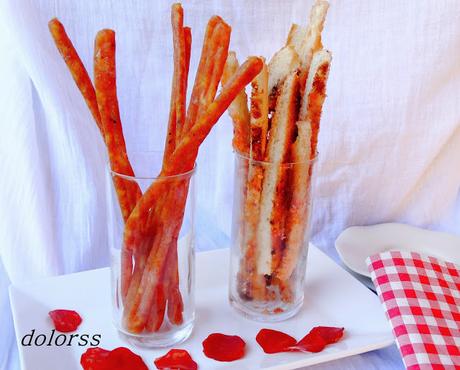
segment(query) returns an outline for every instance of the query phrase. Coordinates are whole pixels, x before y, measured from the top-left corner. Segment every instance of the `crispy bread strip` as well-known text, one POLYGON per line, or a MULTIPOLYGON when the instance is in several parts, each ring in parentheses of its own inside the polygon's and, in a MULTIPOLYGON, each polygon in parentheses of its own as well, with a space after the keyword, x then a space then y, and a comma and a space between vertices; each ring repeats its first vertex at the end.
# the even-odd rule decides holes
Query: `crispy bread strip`
POLYGON ((306 35, 302 44, 300 46, 297 42, 294 46, 300 58, 301 68, 301 74, 300 78, 302 90, 304 88, 312 59, 314 53, 322 49, 321 35, 329 6, 328 2, 324 0, 316 0, 310 12, 310 17, 306 35))
POLYGON ((300 64, 300 60, 298 55, 294 48, 290 46, 285 46, 276 53, 274 55, 268 64, 269 74, 268 86, 269 96, 269 108, 271 112, 275 109, 280 87, 281 87, 287 77, 299 68, 300 64))
POLYGON ((192 39, 191 28, 189 27, 184 27, 185 48, 186 64, 186 82, 188 81, 188 77, 190 64, 191 53, 192 39))
POLYGON ((214 30, 218 24, 225 23, 219 16, 212 16, 208 22, 204 38, 202 50, 199 65, 197 70, 194 84, 191 95, 183 131, 187 133, 197 120, 198 112, 202 98, 206 92, 209 84, 209 76, 212 70, 213 54, 215 53, 216 47, 212 45, 214 30))
POLYGON ((283 85, 276 105, 276 109, 271 124, 269 141, 267 146, 266 161, 274 164, 265 169, 261 200, 258 232, 257 273, 265 275, 271 275, 272 271, 272 253, 273 247, 278 248, 279 231, 277 225, 283 219, 278 199, 283 196, 285 177, 285 172, 282 167, 282 163, 286 161, 289 155, 289 149, 292 142, 297 112, 296 108, 296 104, 298 89, 298 79, 297 72, 293 72, 288 76, 283 85))
POLYGON ((185 123, 186 103, 187 75, 187 56, 184 30, 183 23, 183 10, 180 4, 177 3, 172 5, 171 16, 171 20, 173 31, 174 59, 174 75, 176 79, 175 105, 176 115, 176 128, 177 132, 176 143, 177 144, 182 134, 182 130, 185 123))
MULTIPOLYGON (((238 152, 242 154, 249 154, 249 141, 250 132, 249 134, 250 117, 248 107, 248 98, 244 88, 237 96, 234 101, 230 105, 228 111, 233 123, 233 148, 238 152)), ((235 52, 231 51, 228 55, 222 78, 222 85, 225 85, 238 69, 239 65, 235 52)))
POLYGON ((301 49, 301 47, 305 39, 307 32, 307 28, 301 26, 297 24, 292 24, 290 29, 286 43, 286 46, 290 46, 294 48, 295 49, 297 53, 299 53, 301 49))
POLYGON ((299 120, 307 120, 311 121, 312 131, 311 158, 315 158, 316 154, 322 106, 326 96, 326 86, 332 57, 330 52, 326 50, 320 50, 314 54, 309 73, 314 74, 308 78, 305 92, 302 98, 299 115, 299 120))
POLYGON ((59 51, 72 75, 72 76, 86 103, 103 137, 104 135, 99 109, 97 104, 96 95, 93 85, 87 71, 67 34, 63 26, 57 18, 53 18, 48 24, 50 32, 59 51))
POLYGON ((264 160, 267 142, 268 124, 268 96, 269 92, 268 87, 268 66, 264 63, 261 71, 251 83, 252 88, 251 99, 250 122, 250 157, 255 160, 260 161, 264 160))
MULTIPOLYGON (((109 159, 112 170, 118 173, 130 176, 135 175, 128 158, 120 118, 116 88, 115 45, 115 33, 111 30, 103 30, 97 33, 95 42, 94 63, 95 92, 101 119, 102 130, 109 155, 109 159)), ((127 221, 138 200, 142 194, 140 189, 137 183, 124 179, 117 175, 114 179, 114 185, 116 190, 124 220, 127 221)), ((121 257, 121 285, 122 297, 125 297, 130 283, 132 271, 132 250, 127 249, 123 246, 121 257)))
POLYGON ((308 216, 310 183, 312 168, 308 161, 315 157, 322 108, 326 95, 326 85, 331 59, 331 54, 324 50, 318 52, 314 55, 309 73, 303 103, 304 112, 301 116, 303 120, 297 122, 298 136, 293 146, 292 153, 293 160, 298 163, 293 170, 292 197, 288 215, 287 228, 287 245, 280 265, 276 272, 276 277, 282 281, 288 280, 295 269, 299 254, 305 242, 304 238, 306 229, 308 225, 308 216))
POLYGON ((176 140, 178 139, 178 135, 176 127, 177 123, 176 120, 175 97, 174 98, 175 92, 175 81, 173 77, 171 94, 170 105, 167 134, 165 142, 164 155, 165 158, 169 158, 174 151, 176 144, 176 140))
POLYGON ((180 4, 173 4, 171 8, 171 21, 173 37, 173 53, 174 67, 171 91, 170 108, 167 134, 164 153, 165 158, 169 158, 174 150, 177 143, 180 139, 181 132, 185 119, 186 80, 187 58, 186 54, 185 35, 183 25, 183 10, 180 4))
MULTIPOLYGON (((163 257, 163 266, 156 265, 154 268, 158 281, 154 289, 154 296, 149 308, 146 313, 149 317, 145 327, 145 331, 150 332, 155 332, 159 330, 164 320, 166 308, 170 324, 179 325, 183 323, 183 301, 179 286, 177 243, 179 234, 183 219, 189 184, 189 180, 178 180, 176 184, 171 184, 167 194, 162 198, 157 206, 157 211, 164 215, 158 219, 163 221, 161 225, 161 236, 154 237, 153 246, 147 253, 146 258, 154 258, 160 261, 163 257), (165 215, 164 211, 170 211, 165 215), (171 220, 170 224, 167 220, 171 220), (172 230, 171 234, 168 230, 172 230)), ((146 265, 149 266, 148 260, 146 265)))
MULTIPOLYGON (((175 148, 179 143, 183 134, 183 126, 185 123, 186 101, 186 95, 191 53, 191 29, 188 27, 183 27, 183 10, 180 4, 173 4, 171 10, 171 20, 173 31, 174 59, 174 68, 173 83, 171 95, 170 121, 168 127, 168 134, 165 145, 165 156, 164 161, 168 161, 175 148)), ((173 318, 177 326, 182 320, 182 313, 183 309, 179 307, 182 302, 182 298, 179 288, 179 283, 177 253, 177 239, 170 244, 166 263, 167 267, 163 277, 157 287, 155 293, 156 297, 154 300, 156 307, 151 313, 145 329, 149 332, 154 332, 159 330, 163 321, 167 303, 168 307, 168 316, 173 318)), ((143 263, 149 254, 148 250, 143 253, 143 263)))
POLYGON ((297 138, 292 145, 291 154, 292 163, 296 163, 292 171, 291 182, 291 188, 292 198, 288 209, 286 225, 287 240, 282 259, 275 273, 276 278, 282 282, 288 279, 296 265, 297 261, 297 257, 303 245, 303 238, 306 226, 308 223, 308 216, 310 180, 310 164, 309 162, 311 150, 311 123, 308 121, 299 121, 296 123, 298 132, 297 138), (287 270, 286 263, 293 264, 287 270))
MULTIPOLYGON (((258 275, 256 270, 257 262, 256 250, 257 242, 257 226, 259 221, 260 199, 261 194, 264 169, 262 165, 249 162, 246 197, 244 204, 244 232, 242 246, 242 257, 239 277, 240 279, 240 294, 249 299, 261 300, 265 295, 265 281, 264 276, 258 275)), ((265 63, 259 75, 252 82, 250 121, 251 127, 250 158, 259 161, 263 161, 265 155, 268 127, 268 68, 265 63)))
MULTIPOLYGON (((111 166, 112 170, 118 173, 130 176, 135 176, 128 158, 122 128, 118 104, 116 85, 115 46, 115 35, 114 31, 106 29, 98 32, 95 42, 94 71, 96 96, 100 114, 111 166)), ((130 212, 134 207, 141 195, 140 190, 137 184, 118 177, 115 180, 117 192, 125 220, 129 216, 130 212)))
POLYGON ((170 287, 169 286, 168 304, 168 308, 167 315, 168 313, 169 322, 175 325, 180 325, 183 321, 183 314, 184 306, 182 297, 179 285, 180 281, 179 276, 178 265, 177 240, 175 240, 173 247, 170 247, 168 258, 171 261, 168 267, 169 271, 165 272, 170 275, 168 276, 170 287))
POLYGON ((148 319, 145 325, 144 331, 149 333, 156 332, 160 329, 164 321, 165 314, 167 305, 167 296, 169 288, 167 281, 160 281, 155 288, 153 296, 153 304, 152 302, 153 309, 149 313, 148 319))
POLYGON ((210 65, 210 68, 207 85, 204 90, 204 93, 198 110, 197 121, 201 115, 205 113, 208 106, 214 100, 221 79, 228 54, 228 50, 230 41, 231 27, 222 21, 215 28, 213 32, 212 43, 211 42, 212 47, 209 61, 210 65))

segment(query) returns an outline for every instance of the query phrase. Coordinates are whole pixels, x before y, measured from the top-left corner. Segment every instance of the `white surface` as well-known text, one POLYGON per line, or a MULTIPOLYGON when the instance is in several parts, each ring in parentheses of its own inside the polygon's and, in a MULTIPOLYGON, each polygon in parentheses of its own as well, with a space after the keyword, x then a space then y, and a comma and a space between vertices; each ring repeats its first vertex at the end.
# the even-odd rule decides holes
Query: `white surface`
POLYGON ((335 245, 340 257, 347 267, 359 274, 370 277, 365 260, 370 256, 385 251, 396 250, 415 252, 433 256, 445 261, 460 264, 460 237, 442 232, 436 232, 415 227, 409 225, 394 223, 388 223, 370 226, 356 226, 348 228, 341 233, 337 239, 335 245))
MULTIPOLYGON (((103 166, 106 160, 102 141, 70 76, 52 43, 47 30, 47 21, 56 14, 64 23, 84 62, 91 70, 94 35, 99 28, 112 27, 117 31, 117 58, 120 106, 129 151, 162 148, 169 104, 172 60, 169 14, 170 1, 2 0, 0 4, 0 152, 1 156, 0 229, 0 254, 4 267, 0 280, 17 282, 108 265, 103 166)), ((313 243, 334 255, 334 240, 347 226, 396 221, 454 233, 460 233, 460 171, 456 170, 460 156, 460 47, 460 17, 457 0, 410 0, 404 1, 332 0, 324 32, 324 45, 334 53, 319 141, 319 157, 313 194, 315 205, 312 217, 313 243)), ((266 1, 223 0, 192 0, 184 2, 186 23, 193 27, 192 74, 196 67, 206 21, 213 14, 221 14, 233 27, 231 46, 242 57, 253 54, 269 57, 282 45, 292 22, 303 23, 313 0, 266 1)), ((231 224, 232 180, 231 124, 226 115, 212 132, 200 152, 197 180, 198 222, 206 242, 199 248, 222 247, 231 224)), ((0 294, 0 331, 4 341, 0 347, 0 366, 15 370, 14 364, 6 366, 12 341, 6 287, 0 294)), ((375 361, 368 357, 347 365, 347 369, 395 368, 385 358, 375 361)))
MULTIPOLYGON (((196 327, 189 341, 175 347, 188 349, 202 369, 229 369, 252 370, 258 369, 287 370, 353 355, 390 345, 394 339, 377 297, 359 283, 316 248, 311 247, 307 271, 306 302, 301 312, 294 318, 280 324, 261 324, 244 319, 231 309, 227 301, 228 251, 222 250, 197 254, 197 314, 196 327), (305 354, 293 353, 265 355, 254 339, 259 329, 266 327, 283 330, 299 339, 313 327, 318 325, 345 326, 346 334, 342 340, 317 354, 305 354), (240 335, 247 342, 247 353, 244 359, 231 363, 221 363, 206 358, 202 353, 201 341, 213 331, 240 335)), ((22 337, 34 328, 40 333, 49 333, 53 326, 47 316, 48 311, 58 308, 76 309, 84 318, 78 333, 102 334, 101 347, 110 349, 124 344, 118 338, 115 330, 111 324, 109 269, 101 269, 13 286, 10 291, 15 325, 23 370, 60 370, 64 367, 68 370, 79 369, 79 357, 85 349, 77 346, 67 347, 22 347, 19 343, 22 337)), ((153 359, 167 352, 167 350, 136 350, 151 368, 153 359)))

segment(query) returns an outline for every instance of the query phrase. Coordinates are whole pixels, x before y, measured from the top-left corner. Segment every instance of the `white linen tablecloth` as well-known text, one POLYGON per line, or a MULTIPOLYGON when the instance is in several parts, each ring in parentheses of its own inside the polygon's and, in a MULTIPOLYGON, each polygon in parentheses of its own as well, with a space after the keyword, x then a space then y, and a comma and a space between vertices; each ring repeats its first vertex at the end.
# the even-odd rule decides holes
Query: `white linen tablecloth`
MULTIPOLYGON (((87 67, 91 72, 94 35, 99 29, 108 27, 117 30, 117 54, 118 88, 122 119, 129 152, 162 149, 169 106, 172 54, 169 15, 171 1, 0 0, 0 171, 1 175, 0 214, 0 368, 17 369, 7 291, 9 283, 108 265, 104 185, 106 153, 94 123, 48 33, 46 22, 55 15, 62 21, 87 67)), ((322 41, 334 54, 319 142, 320 157, 316 169, 312 231, 313 242, 335 258, 334 239, 347 226, 397 221, 460 234, 460 8, 457 0, 384 0, 332 0, 322 41)), ((193 29, 192 76, 196 68, 206 22, 211 15, 218 14, 233 26, 231 46, 243 60, 248 55, 270 56, 283 45, 291 22, 305 23, 313 0, 293 0, 289 1, 195 0, 184 1, 185 21, 193 29)), ((213 130, 200 151, 197 176, 199 229, 206 230, 201 248, 220 246, 231 225, 233 155, 231 147, 231 123, 226 115, 213 130)), ((348 369, 394 369, 402 366, 394 347, 320 367, 348 369)))

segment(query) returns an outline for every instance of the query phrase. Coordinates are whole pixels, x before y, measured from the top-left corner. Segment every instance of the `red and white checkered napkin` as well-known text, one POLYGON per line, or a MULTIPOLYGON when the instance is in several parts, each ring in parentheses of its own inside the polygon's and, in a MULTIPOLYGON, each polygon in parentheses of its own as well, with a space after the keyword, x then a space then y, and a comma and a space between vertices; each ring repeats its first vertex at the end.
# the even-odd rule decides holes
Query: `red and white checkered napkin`
POLYGON ((370 256, 367 260, 368 268, 391 325, 406 368, 411 370, 420 369, 460 369, 460 267, 448 262, 444 262, 433 257, 424 256, 417 253, 393 251, 370 256))

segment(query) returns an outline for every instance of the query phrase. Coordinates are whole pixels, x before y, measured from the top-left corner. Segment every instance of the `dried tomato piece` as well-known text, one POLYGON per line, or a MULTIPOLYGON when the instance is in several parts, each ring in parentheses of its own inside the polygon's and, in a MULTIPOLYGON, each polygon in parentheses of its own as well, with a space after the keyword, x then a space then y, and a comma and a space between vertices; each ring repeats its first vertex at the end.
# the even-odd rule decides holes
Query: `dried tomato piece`
POLYGON ((109 352, 105 363, 106 369, 115 370, 148 370, 147 366, 142 359, 142 358, 127 348, 123 347, 119 347, 109 352))
POLYGON ((342 327, 333 327, 317 326, 319 327, 314 327, 311 331, 311 333, 316 333, 318 334, 329 344, 335 343, 341 339, 344 333, 344 328, 342 327))
POLYGON ((317 326, 319 327, 314 327, 311 331, 294 346, 290 347, 290 351, 296 351, 319 352, 323 350, 326 345, 334 343, 338 341, 342 337, 344 332, 344 328, 317 326))
POLYGON ((256 338, 257 343, 261 346, 264 352, 270 354, 288 351, 290 347, 294 346, 297 342, 297 340, 291 336, 282 332, 270 329, 261 329, 257 335, 256 338))
POLYGON ((84 370, 104 370, 109 369, 105 366, 105 362, 110 352, 110 351, 97 347, 89 348, 86 352, 81 355, 80 363, 84 370))
POLYGON ((202 343, 203 347, 203 351, 205 355, 209 358, 219 361, 225 362, 229 362, 237 360, 243 357, 245 353, 245 342, 241 337, 222 334, 220 333, 213 333, 208 336, 202 343))
POLYGON ((296 351, 305 352, 319 352, 323 350, 327 344, 326 340, 317 332, 310 331, 308 334, 293 346, 289 348, 289 352, 290 351, 298 352, 296 351))
POLYGON ((165 355, 155 360, 154 363, 158 370, 164 370, 171 369, 178 370, 197 370, 198 366, 187 351, 182 349, 172 349, 165 355))
POLYGON ((70 332, 77 330, 78 326, 81 324, 82 320, 81 316, 75 311, 69 310, 59 309, 48 312, 51 318, 57 331, 65 333, 70 332))
POLYGON ((89 348, 86 352, 82 354, 80 362, 84 370, 148 370, 148 368, 140 356, 137 355, 125 347, 119 347, 111 351, 106 350, 98 347, 93 348, 89 348))

